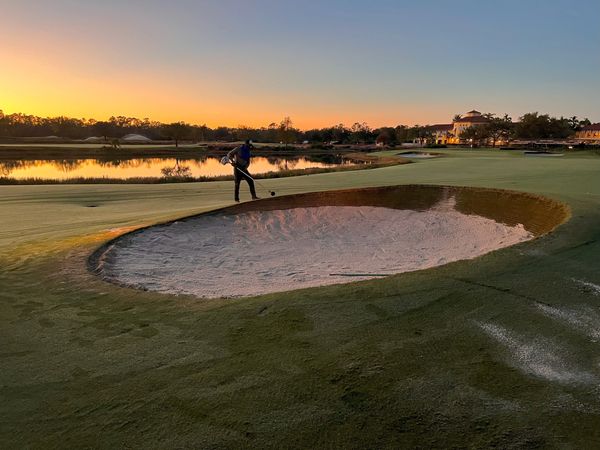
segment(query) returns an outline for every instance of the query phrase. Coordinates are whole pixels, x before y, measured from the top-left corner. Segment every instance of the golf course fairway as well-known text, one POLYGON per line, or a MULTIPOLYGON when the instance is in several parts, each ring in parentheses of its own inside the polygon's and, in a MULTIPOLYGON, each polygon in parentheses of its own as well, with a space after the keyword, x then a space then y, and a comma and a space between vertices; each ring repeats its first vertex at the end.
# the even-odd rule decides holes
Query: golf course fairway
POLYGON ((494 188, 540 195, 568 205, 571 217, 555 230, 536 239, 468 260, 380 279, 244 298, 207 300, 142 291, 110 284, 88 271, 87 259, 100 245, 130 230, 232 205, 233 182, 139 185, 0 186, 0 448, 453 448, 594 448, 600 441, 600 156, 592 151, 567 154, 562 158, 526 158, 522 153, 493 150, 442 150, 443 157, 377 169, 260 180, 279 196, 319 191, 414 184, 494 188))

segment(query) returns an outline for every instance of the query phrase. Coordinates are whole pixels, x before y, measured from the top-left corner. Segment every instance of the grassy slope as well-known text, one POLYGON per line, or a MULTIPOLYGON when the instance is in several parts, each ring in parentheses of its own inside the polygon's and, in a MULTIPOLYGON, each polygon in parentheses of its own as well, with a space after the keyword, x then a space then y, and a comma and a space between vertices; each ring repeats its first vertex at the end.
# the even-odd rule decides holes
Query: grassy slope
POLYGON ((516 357, 513 351, 484 334, 478 324, 493 324, 510 331, 538 354, 550 349, 566 362, 566 370, 600 378, 598 344, 584 332, 539 313, 538 302, 557 307, 587 308, 595 315, 598 299, 592 290, 572 282, 574 278, 600 284, 597 263, 600 214, 600 157, 586 153, 558 158, 525 158, 520 153, 445 151, 449 157, 381 169, 268 180, 262 183, 280 195, 317 190, 415 182, 497 187, 542 193, 566 201, 573 207, 573 219, 550 236, 468 262, 382 280, 229 301, 199 301, 119 288, 102 282, 85 272, 84 260, 92 249, 116 231, 223 206, 231 202, 231 182, 173 185, 0 186, 0 376, 0 447, 96 446, 182 447, 267 446, 421 446, 587 447, 600 440, 600 403, 595 382, 551 381, 531 373, 535 367, 516 357))

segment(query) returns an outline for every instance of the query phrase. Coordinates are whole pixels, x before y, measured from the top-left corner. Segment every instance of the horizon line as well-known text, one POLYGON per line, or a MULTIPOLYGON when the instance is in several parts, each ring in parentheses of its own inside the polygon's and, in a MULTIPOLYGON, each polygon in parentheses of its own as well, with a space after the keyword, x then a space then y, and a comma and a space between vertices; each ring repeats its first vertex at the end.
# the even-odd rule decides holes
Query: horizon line
MULTIPOLYGON (((222 128, 236 129, 238 130, 246 128, 253 129, 268 129, 271 124, 279 125, 284 119, 289 117, 293 121, 293 117, 285 115, 280 119, 272 122, 267 125, 254 126, 245 124, 229 125, 224 124, 208 125, 206 122, 202 123, 183 120, 167 121, 156 120, 149 117, 137 117, 133 115, 116 114, 112 114, 105 119, 97 119, 93 117, 79 117, 62 114, 52 115, 41 115, 21 111, 11 112, 7 112, 0 106, 0 112, 5 116, 20 114, 45 119, 67 118, 77 120, 91 120, 97 122, 109 122, 111 118, 123 117, 131 119, 144 120, 151 122, 156 122, 162 125, 167 125, 175 123, 182 123, 194 127, 206 127, 210 129, 222 128)), ((395 125, 389 125, 371 126, 367 121, 356 121, 348 125, 342 122, 338 122, 327 126, 303 128, 295 127, 292 128, 301 131, 305 131, 332 128, 342 125, 346 128, 350 128, 355 124, 366 124, 370 129, 374 130, 384 128, 396 128, 400 126, 410 128, 452 124, 454 120, 447 122, 433 122, 421 123, 415 122, 411 124, 405 123, 399 123, 395 125)), ((575 115, 566 116, 562 115, 558 116, 553 116, 550 112, 530 111, 518 116, 519 120, 526 114, 532 114, 547 115, 551 117, 568 119, 576 116, 579 120, 590 120, 591 124, 600 123, 586 117, 575 115)), ((507 114, 515 124, 517 122, 507 113, 495 113, 485 112, 481 114, 492 114, 496 117, 503 117, 507 114)), ((464 116, 466 112, 454 114, 464 116)))

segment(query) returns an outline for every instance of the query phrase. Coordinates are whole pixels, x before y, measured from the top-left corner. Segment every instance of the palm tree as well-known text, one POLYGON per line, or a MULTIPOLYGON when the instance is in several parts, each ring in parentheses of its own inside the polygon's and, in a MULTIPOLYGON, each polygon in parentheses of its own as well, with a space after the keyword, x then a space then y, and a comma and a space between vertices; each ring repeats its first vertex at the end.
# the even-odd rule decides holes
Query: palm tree
POLYGON ((576 131, 580 128, 580 124, 578 119, 577 116, 573 116, 567 119, 567 120, 571 129, 576 131))

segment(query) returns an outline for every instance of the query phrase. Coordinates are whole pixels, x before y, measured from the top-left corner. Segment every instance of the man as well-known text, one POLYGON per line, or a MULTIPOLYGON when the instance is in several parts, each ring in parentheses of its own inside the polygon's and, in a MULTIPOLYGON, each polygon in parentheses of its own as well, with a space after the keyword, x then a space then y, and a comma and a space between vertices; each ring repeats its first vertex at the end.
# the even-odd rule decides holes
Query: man
POLYGON ((234 166, 234 174, 235 186, 234 197, 236 202, 240 202, 239 197, 240 182, 244 180, 248 183, 253 201, 254 200, 258 199, 255 189, 254 182, 249 173, 248 168, 250 164, 252 144, 250 140, 246 140, 243 145, 235 148, 228 153, 227 156, 234 166))

